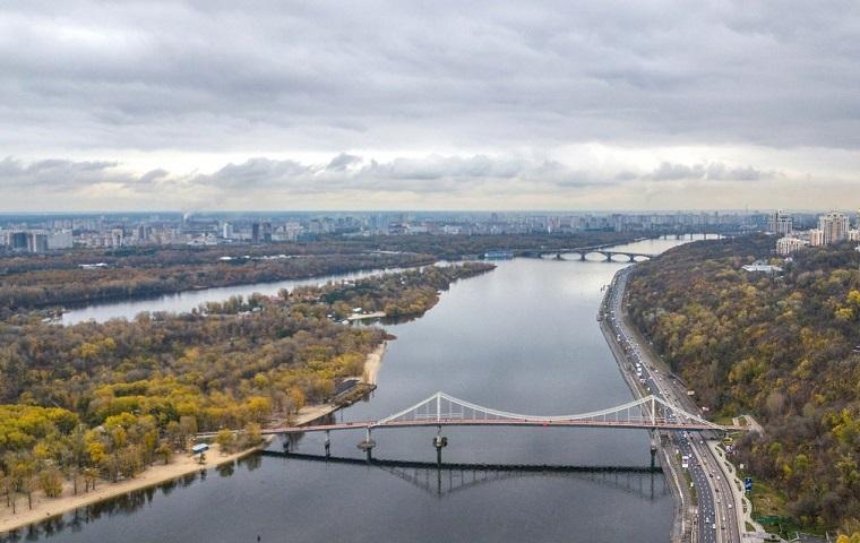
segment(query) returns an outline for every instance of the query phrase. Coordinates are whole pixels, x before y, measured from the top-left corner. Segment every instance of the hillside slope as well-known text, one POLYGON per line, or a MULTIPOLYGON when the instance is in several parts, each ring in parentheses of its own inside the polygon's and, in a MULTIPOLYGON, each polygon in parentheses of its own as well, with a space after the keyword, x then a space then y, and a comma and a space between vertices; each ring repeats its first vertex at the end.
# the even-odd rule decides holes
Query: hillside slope
POLYGON ((738 461, 746 464, 753 474, 769 483, 784 501, 786 512, 805 526, 856 528, 860 517, 860 308, 860 255, 851 244, 803 250, 789 263, 773 257, 774 238, 759 235, 728 240, 698 242, 682 246, 638 267, 630 285, 630 309, 633 319, 669 363, 696 393, 700 403, 718 414, 752 413, 764 423, 766 435, 762 438, 747 437, 738 448, 738 461), (750 273, 741 267, 763 257, 785 268, 782 274, 750 273))

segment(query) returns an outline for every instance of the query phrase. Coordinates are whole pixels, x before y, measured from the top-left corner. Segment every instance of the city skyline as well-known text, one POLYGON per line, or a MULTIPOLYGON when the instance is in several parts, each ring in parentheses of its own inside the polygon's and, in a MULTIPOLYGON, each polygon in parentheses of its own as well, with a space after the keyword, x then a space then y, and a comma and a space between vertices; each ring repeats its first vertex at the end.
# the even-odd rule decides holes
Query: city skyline
POLYGON ((519 5, 435 3, 430 7, 375 1, 358 5, 257 2, 241 7, 219 2, 103 3, 73 0, 59 9, 51 2, 11 2, 0 14, 0 93, 5 107, 0 110, 0 183, 2 212, 321 210, 632 211, 779 209, 829 210, 854 200, 860 163, 856 91, 860 81, 854 36, 860 20, 857 7, 849 4, 677 3, 573 5, 550 2, 519 5))

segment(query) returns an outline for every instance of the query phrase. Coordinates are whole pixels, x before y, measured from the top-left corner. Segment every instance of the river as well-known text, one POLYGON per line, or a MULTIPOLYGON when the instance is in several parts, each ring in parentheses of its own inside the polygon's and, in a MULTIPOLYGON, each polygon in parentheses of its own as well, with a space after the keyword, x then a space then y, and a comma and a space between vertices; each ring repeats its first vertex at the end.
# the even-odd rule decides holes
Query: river
POLYGON ((321 276, 305 279, 289 280, 225 287, 217 287, 155 296, 150 298, 90 305, 65 311, 60 322, 65 325, 71 325, 87 321, 103 322, 116 318, 132 319, 141 312, 188 312, 207 302, 221 302, 233 296, 242 296, 246 298, 256 292, 267 296, 276 295, 282 288, 290 291, 299 286, 319 286, 331 281, 353 280, 383 273, 399 271, 399 267, 394 269, 379 269, 359 271, 341 274, 321 276))
MULTIPOLYGON (((663 475, 634 472, 508 472, 398 468, 314 462, 299 459, 256 456, 232 466, 82 510, 21 533, 22 538, 60 542, 184 543, 194 541, 219 542, 341 541, 373 542, 584 541, 667 542, 672 523, 673 499, 663 475)), ((500 262, 496 271, 455 284, 432 310, 416 321, 386 327, 397 339, 389 344, 374 397, 335 414, 338 420, 355 421, 380 418, 409 406, 440 390, 477 404, 527 414, 571 414, 622 404, 632 399, 595 321, 602 288, 625 263, 517 259, 500 262)), ((650 465, 649 438, 644 431, 540 428, 446 428, 449 442, 443 453, 445 462, 644 467, 650 465)), ((431 441, 436 429, 375 431, 376 458, 436 461, 431 441)), ((332 455, 362 459, 356 446, 364 434, 352 431, 332 434, 332 455)), ((616 248, 652 254, 682 242, 674 240, 649 240, 616 248)), ((308 434, 293 445, 296 452, 322 455, 324 436, 308 434)), ((222 297, 255 291, 254 286, 218 290, 222 297)), ((282 451, 282 442, 276 439, 270 450, 282 451)))

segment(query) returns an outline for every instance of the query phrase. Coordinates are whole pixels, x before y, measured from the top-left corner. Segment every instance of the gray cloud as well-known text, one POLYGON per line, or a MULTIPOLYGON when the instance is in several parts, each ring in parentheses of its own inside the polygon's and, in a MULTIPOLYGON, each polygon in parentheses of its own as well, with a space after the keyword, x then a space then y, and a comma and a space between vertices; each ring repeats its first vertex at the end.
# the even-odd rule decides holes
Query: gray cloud
POLYGON ((138 175, 121 163, 106 161, 41 160, 28 162, 10 156, 0 161, 0 191, 5 209, 36 211, 44 210, 169 209, 229 210, 246 209, 377 209, 393 202, 416 209, 511 209, 510 201, 520 202, 521 209, 626 209, 731 208, 741 201, 764 207, 776 205, 783 207, 794 198, 802 198, 808 208, 813 202, 848 201, 856 194, 856 184, 845 180, 817 181, 813 190, 807 176, 721 162, 691 163, 665 162, 652 169, 589 167, 572 168, 556 161, 525 156, 463 155, 431 155, 380 160, 358 155, 337 154, 317 162, 260 157, 225 165, 212 173, 172 172, 160 167, 138 175))
MULTIPOLYGON (((856 173, 860 143, 860 41, 860 4, 839 1, 685 2, 681 1, 573 3, 549 0, 521 3, 435 1, 431 4, 375 0, 356 2, 254 0, 240 5, 222 0, 131 2, 69 1, 11 0, 0 13, 0 149, 10 157, 0 163, 0 183, 8 206, 24 206, 36 186, 46 193, 75 193, 84 206, 113 201, 105 193, 141 196, 138 204, 235 201, 253 193, 267 206, 271 192, 310 199, 316 195, 385 196, 384 206, 416 204, 397 195, 471 195, 470 205, 507 198, 506 208, 517 208, 519 195, 576 193, 579 201, 609 206, 626 191, 662 183, 664 190, 688 182, 735 182, 758 187, 790 177, 844 182, 856 173), (567 155, 564 150, 596 144, 619 152, 610 157, 567 155), (122 165, 134 159, 147 163, 136 172, 122 165), (696 149, 689 154, 651 150, 696 149)), ((240 205, 255 208, 255 200, 244 199, 240 205)))
POLYGON ((663 162, 654 171, 643 177, 646 179, 658 181, 691 180, 720 181, 757 181, 763 179, 769 179, 780 176, 779 172, 771 171, 763 171, 750 166, 740 167, 732 167, 720 162, 703 163, 690 165, 663 162))
POLYGON ((584 177, 581 172, 574 172, 557 162, 519 158, 502 158, 483 155, 461 156, 430 155, 422 158, 402 157, 382 161, 341 153, 325 165, 306 164, 291 160, 276 160, 265 158, 256 158, 237 164, 230 164, 211 174, 194 176, 190 183, 226 191, 258 189, 282 190, 300 193, 323 193, 341 190, 399 192, 457 192, 469 190, 489 182, 496 186, 502 183, 547 183, 562 186, 572 186, 582 184, 571 179, 584 177))
POLYGON ((841 2, 692 3, 663 1, 643 3, 602 2, 588 6, 552 1, 521 4, 440 1, 429 4, 371 1, 358 4, 257 1, 246 7, 218 2, 103 3, 92 0, 68 0, 59 15, 55 2, 22 0, 5 3, 0 21, 0 126, 0 145, 11 152, 32 154, 33 149, 168 149, 190 151, 303 149, 332 152, 345 148, 430 147, 443 143, 455 147, 542 145, 581 141, 640 143, 751 143, 770 146, 857 147, 860 143, 856 96, 860 84, 857 4, 841 2))
POLYGON ((108 185, 128 195, 153 195, 170 191, 182 194, 196 203, 195 194, 200 193, 223 201, 251 194, 286 195, 321 195, 345 191, 357 193, 447 193, 453 196, 482 190, 529 193, 552 193, 594 187, 614 187, 646 181, 714 180, 719 181, 752 181, 779 177, 778 173, 756 169, 752 166, 736 167, 717 162, 691 165, 665 162, 652 171, 637 173, 629 170, 613 171, 574 169, 552 160, 482 155, 457 156, 431 155, 423 157, 403 157, 382 161, 341 153, 319 164, 259 157, 238 163, 230 163, 210 174, 172 173, 161 167, 137 176, 115 162, 78 162, 66 160, 45 160, 28 163, 9 157, 0 162, 0 186, 34 194, 45 192, 79 192, 93 186, 108 185))
POLYGON ((0 187, 7 189, 41 191, 45 190, 64 191, 102 183, 111 180, 127 181, 131 178, 127 173, 113 171, 117 167, 117 162, 98 161, 92 162, 88 161, 78 162, 69 160, 55 159, 42 160, 29 163, 10 157, 5 157, 0 163, 0 187))

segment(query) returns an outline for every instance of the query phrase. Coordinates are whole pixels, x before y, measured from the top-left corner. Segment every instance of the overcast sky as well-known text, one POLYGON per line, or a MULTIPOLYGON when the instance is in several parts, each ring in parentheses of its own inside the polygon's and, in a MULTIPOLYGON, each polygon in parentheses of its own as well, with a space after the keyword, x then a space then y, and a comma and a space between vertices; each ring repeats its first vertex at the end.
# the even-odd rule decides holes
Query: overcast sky
POLYGON ((860 208, 860 5, 857 1, 633 2, 365 1, 278 1, 114 2, 12 0, 0 6, 0 211, 323 209, 666 210, 679 209, 860 208))

